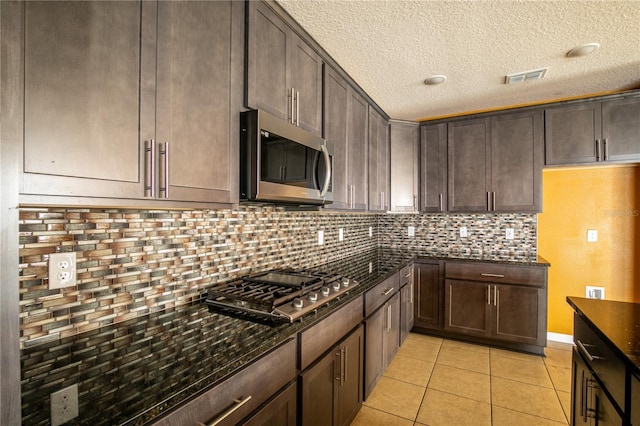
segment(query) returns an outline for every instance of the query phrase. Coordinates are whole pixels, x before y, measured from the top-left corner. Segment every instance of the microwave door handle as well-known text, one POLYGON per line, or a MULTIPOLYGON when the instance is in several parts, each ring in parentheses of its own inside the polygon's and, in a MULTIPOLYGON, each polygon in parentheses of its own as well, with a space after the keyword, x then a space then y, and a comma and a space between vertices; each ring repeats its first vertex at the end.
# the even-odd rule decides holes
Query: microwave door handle
POLYGON ((327 148, 325 144, 320 147, 324 157, 327 171, 325 177, 324 185, 322 190, 320 194, 321 197, 325 197, 328 191, 329 186, 331 179, 332 170, 331 169, 331 162, 329 154, 327 148))

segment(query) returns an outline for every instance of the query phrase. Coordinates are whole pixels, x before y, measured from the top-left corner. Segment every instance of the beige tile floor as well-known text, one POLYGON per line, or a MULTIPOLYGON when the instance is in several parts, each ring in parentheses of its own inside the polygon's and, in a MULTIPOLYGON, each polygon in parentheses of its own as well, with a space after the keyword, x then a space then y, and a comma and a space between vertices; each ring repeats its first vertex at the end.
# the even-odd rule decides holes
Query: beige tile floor
POLYGON ((507 426, 516 425, 523 426, 568 425, 570 400, 571 364, 571 345, 551 342, 545 350, 546 357, 525 354, 489 347, 411 333, 401 348, 352 423, 352 426, 419 426, 480 425, 507 426))

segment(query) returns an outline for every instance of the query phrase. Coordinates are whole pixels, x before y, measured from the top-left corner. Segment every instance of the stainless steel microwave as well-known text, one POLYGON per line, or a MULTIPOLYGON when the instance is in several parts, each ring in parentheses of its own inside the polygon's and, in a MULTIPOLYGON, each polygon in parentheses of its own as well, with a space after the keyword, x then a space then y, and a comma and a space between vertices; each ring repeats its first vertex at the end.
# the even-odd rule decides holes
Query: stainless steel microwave
POLYGON ((332 171, 333 153, 332 148, 325 140, 283 120, 260 110, 241 112, 240 128, 240 199, 244 201, 255 201, 310 205, 321 205, 333 202, 332 181, 332 171))

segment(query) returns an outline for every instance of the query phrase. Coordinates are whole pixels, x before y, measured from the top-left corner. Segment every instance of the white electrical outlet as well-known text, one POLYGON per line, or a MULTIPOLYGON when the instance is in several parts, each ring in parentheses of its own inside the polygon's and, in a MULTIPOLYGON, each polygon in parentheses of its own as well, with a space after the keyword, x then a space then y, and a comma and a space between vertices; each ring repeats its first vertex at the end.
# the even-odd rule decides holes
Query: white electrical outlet
POLYGON ((369 237, 372 237, 373 235, 373 230, 371 226, 369 228, 369 237))
POLYGON ((415 227, 413 226, 408 226, 408 236, 410 237, 414 237, 415 235, 415 227))
POLYGON ((372 273, 373 269, 372 264, 372 262, 369 262, 369 273, 372 273))
POLYGON ((324 243, 324 232, 321 230, 319 230, 318 233, 318 245, 323 245, 324 243))
POLYGON ((467 227, 461 227, 459 230, 460 239, 461 238, 467 238, 468 234, 467 229, 467 227))
POLYGON ((50 255, 49 260, 49 289, 57 289, 64 288, 76 285, 76 252, 70 252, 68 253, 55 253, 50 255))
POLYGON ((604 287, 596 286, 586 286, 585 292, 585 296, 586 298, 597 299, 605 299, 605 291, 604 287))
POLYGON ((343 228, 339 228, 338 233, 338 239, 339 241, 343 241, 344 237, 344 235, 343 228))
POLYGON ((505 237, 508 240, 513 240, 514 238, 514 229, 512 228, 506 228, 505 237))
POLYGON ((597 242, 598 238, 598 231, 596 230, 587 230, 587 241, 590 242, 597 242))
POLYGON ((77 417, 78 417, 78 389, 77 384, 75 384, 58 391, 51 393, 51 426, 59 426, 77 417))

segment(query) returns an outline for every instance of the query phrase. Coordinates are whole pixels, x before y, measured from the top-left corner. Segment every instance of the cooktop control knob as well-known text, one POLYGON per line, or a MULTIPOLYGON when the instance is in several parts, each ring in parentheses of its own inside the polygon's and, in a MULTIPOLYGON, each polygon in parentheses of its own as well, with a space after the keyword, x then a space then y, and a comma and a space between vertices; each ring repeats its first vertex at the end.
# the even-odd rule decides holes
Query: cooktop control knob
POLYGON ((292 302, 292 306, 297 309, 301 309, 303 307, 304 303, 304 302, 301 298, 297 298, 292 302))
POLYGON ((321 292, 323 296, 327 297, 329 295, 330 291, 330 289, 328 287, 324 286, 321 288, 321 292))
POLYGON ((318 294, 314 292, 308 294, 308 300, 313 303, 315 303, 318 299, 318 294))
POLYGON ((345 287, 349 287, 350 283, 350 282, 349 278, 343 278, 342 283, 342 287, 347 288, 345 287))

